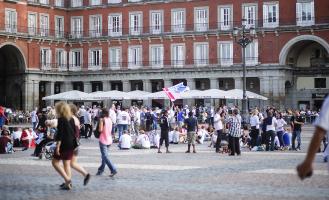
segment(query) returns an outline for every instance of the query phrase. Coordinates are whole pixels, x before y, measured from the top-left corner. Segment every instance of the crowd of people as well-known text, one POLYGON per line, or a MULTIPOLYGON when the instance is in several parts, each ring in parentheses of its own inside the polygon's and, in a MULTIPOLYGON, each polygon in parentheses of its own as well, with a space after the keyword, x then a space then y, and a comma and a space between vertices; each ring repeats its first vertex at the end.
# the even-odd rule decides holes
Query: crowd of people
MULTIPOLYGON (((109 147, 115 142, 120 150, 156 148, 158 153, 162 153, 161 148, 164 142, 166 153, 171 153, 168 146, 182 143, 187 145, 186 153, 197 153, 196 144, 202 144, 206 141, 210 141, 209 147, 214 148, 215 153, 227 153, 231 156, 240 156, 242 148, 248 151, 264 151, 287 150, 300 151, 301 147, 302 128, 306 121, 315 121, 311 116, 319 114, 314 112, 290 111, 281 112, 271 106, 263 110, 255 108, 250 111, 250 117, 243 119, 237 107, 230 108, 224 105, 214 108, 209 108, 198 106, 192 107, 186 106, 182 107, 174 106, 164 109, 133 106, 129 108, 113 105, 108 109, 96 105, 92 107, 84 106, 77 107, 60 101, 55 107, 48 107, 40 111, 36 109, 29 113, 29 118, 32 128, 15 128, 11 131, 7 125, 11 115, 8 109, 0 108, 0 126, 1 130, 0 147, 0 153, 13 153, 16 146, 25 150, 36 147, 32 156, 42 157, 42 147, 51 141, 55 141, 55 147, 52 163, 57 172, 63 177, 64 181, 60 188, 68 190, 72 188, 71 179, 71 167, 85 176, 84 185, 88 183, 91 175, 77 163, 78 150, 80 138, 91 138, 95 131, 94 137, 98 138, 102 162, 96 175, 102 175, 106 165, 110 169, 112 177, 117 173, 117 169, 108 156, 109 147), (59 163, 62 159, 63 168, 59 163), (96 131, 100 134, 96 136, 96 131)), ((323 136, 323 146, 327 147, 327 139, 323 136)), ((329 155, 325 155, 326 162, 329 155)))

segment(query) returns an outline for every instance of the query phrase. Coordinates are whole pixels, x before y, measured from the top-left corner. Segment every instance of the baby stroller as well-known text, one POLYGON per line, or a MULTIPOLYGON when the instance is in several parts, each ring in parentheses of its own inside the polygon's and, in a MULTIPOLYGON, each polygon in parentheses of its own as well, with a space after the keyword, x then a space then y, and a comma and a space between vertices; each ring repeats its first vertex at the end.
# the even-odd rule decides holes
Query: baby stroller
POLYGON ((40 154, 39 155, 39 159, 42 159, 43 157, 43 155, 46 159, 50 160, 52 159, 55 152, 56 147, 56 143, 55 141, 51 141, 47 143, 42 147, 42 150, 40 154))

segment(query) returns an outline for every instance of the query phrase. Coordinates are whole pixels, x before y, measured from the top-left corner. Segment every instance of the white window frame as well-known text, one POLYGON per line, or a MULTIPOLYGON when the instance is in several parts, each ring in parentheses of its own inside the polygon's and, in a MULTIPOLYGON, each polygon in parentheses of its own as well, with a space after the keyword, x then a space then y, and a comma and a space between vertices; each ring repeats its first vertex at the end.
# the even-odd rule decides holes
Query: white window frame
POLYGON ((55 0, 55 6, 58 7, 64 7, 64 0, 55 0))
MULTIPOLYGON (((251 28, 252 26, 253 28, 257 27, 258 13, 258 8, 257 4, 243 4, 242 7, 242 13, 243 13, 242 17, 246 19, 246 20, 245 24, 247 29, 251 28), (250 16, 249 13, 246 13, 247 9, 251 9, 252 7, 254 11, 250 16)), ((242 24, 244 23, 243 21, 242 24)))
POLYGON ((40 36, 44 36, 45 37, 49 36, 49 14, 41 13, 39 14, 39 18, 40 22, 39 20, 40 32, 40 36), (47 18, 47 22, 45 23, 43 22, 43 18, 45 17, 47 18))
POLYGON ((49 0, 39 0, 39 3, 45 5, 49 5, 49 0))
POLYGON ((194 51, 194 64, 197 66, 203 66, 208 65, 209 61, 209 43, 207 42, 196 42, 193 47, 194 51), (205 50, 207 51, 201 51, 202 53, 201 57, 199 58, 197 49, 199 45, 206 45, 206 49, 205 50), (204 54, 205 56, 205 58, 201 58, 203 57, 204 54))
POLYGON ((209 26, 209 7, 195 7, 194 10, 194 27, 195 31, 199 32, 203 32, 208 30, 209 26), (204 19, 198 18, 199 17, 198 13, 201 11, 204 12, 204 19))
POLYGON ((155 45, 150 45, 149 48, 149 61, 151 67, 152 65, 152 68, 161 68, 163 67, 164 59, 164 48, 162 44, 153 44, 155 45), (153 51, 155 48, 159 48, 159 52, 157 52, 161 55, 156 56, 153 51), (155 58, 158 57, 159 59, 155 58))
POLYGON ((121 68, 122 58, 122 50, 121 46, 116 46, 118 47, 110 47, 109 50, 109 68, 114 69, 119 69, 121 68), (118 51, 119 51, 119 57, 116 52, 116 58, 115 63, 113 59, 112 61, 113 56, 112 58, 112 52, 113 50, 118 51))
POLYGON ((71 0, 71 7, 82 7, 83 5, 83 0, 71 0))
POLYGON ((279 26, 279 2, 264 2, 263 7, 263 27, 268 28, 274 28, 279 26), (275 18, 272 13, 271 15, 273 16, 269 16, 270 14, 269 10, 270 6, 271 8, 275 7, 276 11, 275 14, 275 18), (274 23, 274 17, 276 21, 274 23))
POLYGON ((153 34, 161 34, 163 31, 163 10, 151 10, 149 16, 150 14, 150 20, 149 18, 150 26, 150 33, 153 34), (156 24, 155 19, 155 15, 159 15, 158 19, 159 23, 160 24, 156 24))
POLYGON ((51 50, 49 47, 41 47, 40 50, 40 61, 41 69, 44 70, 50 70, 51 68, 52 55, 51 50), (46 52, 46 56, 45 54, 46 52))
POLYGON ((253 42, 248 45, 245 50, 246 66, 254 66, 259 64, 258 62, 259 54, 258 49, 259 47, 258 40, 253 40, 253 42), (252 53, 248 52, 248 51, 252 50, 254 55, 249 55, 252 53), (253 47, 253 51, 252 49, 253 47))
POLYGON ((74 38, 82 38, 83 36, 83 16, 72 16, 71 19, 71 37, 74 38), (75 27, 73 26, 75 18, 76 19, 80 19, 80 30, 75 30, 75 27))
POLYGON ((219 41, 218 44, 218 63, 222 66, 232 66, 233 64, 233 41, 219 41), (229 52, 223 52, 224 45, 229 45, 229 52), (224 58, 223 54, 226 54, 224 58), (228 57, 227 59, 227 55, 228 53, 228 57))
POLYGON ((102 49, 100 48, 92 48, 88 50, 88 69, 91 70, 101 70, 102 68, 102 49), (98 61, 97 58, 97 54, 98 56, 98 61), (95 58, 94 56, 95 53, 95 58), (98 54, 97 52, 98 50, 98 54))
POLYGON ((64 27, 65 21, 63 20, 65 20, 63 16, 55 16, 55 37, 58 38, 63 38, 64 36, 65 31, 64 29, 65 25, 64 27), (60 27, 58 25, 58 19, 62 19, 62 23, 60 27))
POLYGON ((123 1, 121 0, 108 0, 108 4, 114 4, 121 3, 123 1))
POLYGON ((296 20, 297 26, 310 26, 315 24, 315 19, 314 1, 298 1, 296 4, 296 20), (304 6, 308 6, 311 7, 306 9, 308 9, 305 16, 305 20, 303 14, 303 8, 307 8, 304 6), (310 14, 311 19, 309 19, 308 14, 310 14))
POLYGON ((102 4, 102 0, 90 0, 89 3, 90 6, 94 6, 101 5, 102 4))
POLYGON ((56 61, 56 65, 59 70, 63 71, 67 70, 67 52, 64 50, 66 49, 58 48, 54 51, 56 52, 55 57, 56 61), (61 57, 59 58, 60 53, 62 53, 61 57))
POLYGON ((171 23, 172 27, 171 28, 172 32, 177 33, 185 32, 186 24, 186 9, 184 8, 179 8, 175 9, 172 9, 171 12, 171 23), (177 23, 177 20, 175 18, 175 13, 177 12, 182 12, 182 18, 181 23, 177 23))
POLYGON ((172 66, 177 67, 183 67, 185 64, 185 58, 186 50, 185 43, 173 43, 175 44, 171 44, 171 62, 172 66), (176 52, 175 52, 174 48, 176 48, 176 46, 182 46, 183 50, 182 51, 182 58, 184 59, 180 60, 175 59, 178 58, 179 56, 176 57, 175 53, 177 53, 178 56, 178 53, 176 52))
POLYGON ((11 9, 7 8, 5 10, 5 26, 6 32, 11 33, 16 33, 17 31, 17 11, 15 9, 11 9))
POLYGON ((108 32, 109 36, 115 37, 118 36, 122 36, 122 13, 111 13, 108 17, 108 32), (113 19, 114 17, 118 17, 119 21, 119 27, 114 27, 114 23, 113 19), (115 29, 115 33, 114 31, 115 29))
POLYGON ((233 5, 221 5, 219 6, 218 7, 218 28, 223 31, 232 30, 233 26, 233 5), (228 9, 228 15, 229 16, 225 15, 224 10, 224 9, 228 9), (228 17, 224 17, 226 16, 228 17), (226 20, 224 19, 226 18, 226 20))
POLYGON ((136 45, 132 46, 129 46, 128 49, 128 68, 132 69, 136 69, 141 67, 143 62, 143 50, 141 45, 136 45), (138 49, 136 48, 141 49, 138 51, 140 51, 138 56, 140 56, 136 58, 135 56, 134 59, 132 54, 133 49, 138 49))
POLYGON ((69 53, 69 70, 72 71, 80 71, 82 69, 83 63, 83 50, 82 48, 80 49, 71 49, 71 51, 69 53), (77 65, 78 63, 75 62, 76 58, 75 60, 74 54, 75 52, 79 52, 80 54, 80 58, 79 63, 81 65, 77 65))
POLYGON ((90 15, 89 18, 89 36, 92 37, 101 37, 102 35, 102 15, 90 15), (93 22, 93 19, 99 20, 99 24, 95 24, 91 22, 93 22))
POLYGON ((28 34, 31 35, 36 35, 37 33, 38 21, 38 17, 37 13, 33 12, 28 12, 28 34), (31 21, 30 19, 30 16, 34 16, 34 18, 35 16, 34 21, 31 21))
POLYGON ((139 11, 137 12, 129 12, 129 33, 132 35, 141 35, 143 30, 143 13, 139 11), (136 16, 134 15, 138 16, 139 21, 137 22, 137 26, 134 25, 136 25, 135 22, 132 21, 132 16, 136 16))

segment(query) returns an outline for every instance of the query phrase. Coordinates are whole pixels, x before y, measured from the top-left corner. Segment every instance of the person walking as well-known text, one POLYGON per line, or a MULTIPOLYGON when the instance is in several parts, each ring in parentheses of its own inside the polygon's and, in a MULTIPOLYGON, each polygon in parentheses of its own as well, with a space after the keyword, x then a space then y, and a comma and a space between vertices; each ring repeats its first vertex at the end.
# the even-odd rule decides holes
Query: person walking
POLYGON ((283 137, 284 133, 284 126, 288 124, 287 123, 283 118, 282 113, 278 113, 277 116, 277 125, 276 130, 277 134, 280 144, 281 151, 283 149, 284 145, 283 137))
POLYGON ((250 118, 251 134, 250 132, 251 142, 251 148, 252 148, 259 145, 258 142, 259 134, 260 122, 258 114, 258 110, 256 109, 254 109, 252 113, 252 116, 250 118))
POLYGON ((221 145, 221 140, 223 133, 223 119, 221 114, 222 110, 221 108, 217 108, 216 113, 214 116, 214 127, 216 132, 217 132, 216 149, 216 153, 218 153, 221 145))
POLYGON ((168 113, 165 109, 165 111, 163 111, 162 116, 160 119, 160 124, 161 132, 160 143, 158 149, 158 153, 162 153, 160 149, 163 143, 163 141, 165 141, 166 151, 166 153, 171 153, 168 148, 169 148, 169 124, 168 117, 168 113))
MULTIPOLYGON (((329 135, 329 97, 327 97, 324 102, 322 106, 321 111, 319 116, 316 120, 314 124, 316 129, 315 130, 306 156, 303 162, 297 166, 297 172, 300 179, 302 180, 306 178, 311 176, 313 172, 313 168, 312 164, 314 160, 315 156, 318 151, 319 147, 320 149, 321 142, 325 136, 326 134, 328 139, 329 135)), ((328 146, 326 150, 328 154, 328 146)), ((329 162, 328 164, 328 171, 329 169, 329 162)))
POLYGON ((93 131, 92 124, 92 119, 91 110, 88 106, 87 108, 83 114, 84 119, 85 135, 86 138, 90 138, 92 135, 92 129, 93 131))
MULTIPOLYGON (((75 144, 75 121, 72 115, 71 109, 67 103, 63 102, 56 103, 56 111, 58 119, 57 132, 55 140, 56 142, 56 148, 55 153, 52 160, 52 164, 56 171, 61 175, 65 182, 65 183, 61 185, 61 189, 68 190, 72 189, 71 174, 71 163, 74 152, 74 150, 77 146, 75 144), (61 159, 63 163, 63 168, 60 164, 61 159)), ((85 185, 88 183, 90 176, 85 175, 84 184, 85 185)))
POLYGON ((302 126, 304 125, 305 121, 303 117, 301 116, 299 111, 296 111, 294 116, 292 116, 290 122, 291 120, 291 126, 293 131, 292 136, 292 150, 300 151, 301 147, 301 136, 302 126), (297 148, 295 145, 295 141, 297 138, 297 148))
POLYGON ((184 153, 190 153, 190 148, 192 144, 193 149, 193 153, 196 153, 195 145, 196 135, 197 131, 198 133, 198 124, 197 119, 193 116, 193 112, 192 111, 188 113, 188 119, 187 117, 184 121, 184 126, 185 126, 187 130, 187 134, 188 148, 186 152, 184 153))
POLYGON ((111 133, 112 129, 112 122, 110 116, 109 118, 109 113, 107 109, 102 109, 101 118, 99 122, 98 131, 100 132, 99 141, 101 156, 102 161, 100 166, 96 175, 102 175, 104 171, 105 167, 105 165, 107 165, 111 172, 110 177, 112 177, 117 174, 117 170, 109 158, 108 153, 109 148, 113 141, 111 133))
POLYGON ((232 116, 227 119, 226 123, 228 124, 229 128, 228 127, 229 137, 229 145, 231 153, 230 152, 229 156, 235 156, 236 153, 239 157, 241 155, 239 139, 241 136, 241 115, 240 117, 239 112, 237 109, 233 109, 232 114, 232 116))

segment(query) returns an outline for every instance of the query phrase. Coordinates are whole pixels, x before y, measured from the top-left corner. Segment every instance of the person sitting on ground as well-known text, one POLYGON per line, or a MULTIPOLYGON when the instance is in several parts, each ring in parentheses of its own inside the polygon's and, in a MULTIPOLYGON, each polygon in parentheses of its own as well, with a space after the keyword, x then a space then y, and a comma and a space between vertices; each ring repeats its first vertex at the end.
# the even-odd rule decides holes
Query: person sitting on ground
POLYGON ((206 136, 209 136, 208 131, 206 130, 204 125, 202 125, 200 130, 200 127, 198 132, 196 142, 197 140, 198 144, 203 144, 204 140, 205 140, 206 136))
POLYGON ((173 137, 172 135, 173 139, 172 137, 173 144, 178 144, 180 141, 180 136, 181 134, 179 130, 179 127, 175 127, 175 130, 173 132, 173 137))
POLYGON ((187 129, 185 128, 181 128, 180 141, 180 143, 187 143, 187 129))
POLYGON ((133 147, 135 149, 150 149, 150 142, 149 137, 145 134, 144 130, 140 130, 139 132, 139 136, 136 138, 135 143, 133 147))
POLYGON ((2 154, 11 153, 12 151, 12 142, 10 137, 9 132, 8 130, 4 129, 2 132, 0 139, 0 154, 2 154))
POLYGON ((173 144, 173 138, 174 130, 170 128, 172 130, 170 131, 169 131, 168 135, 168 139, 170 144, 173 144))
POLYGON ((218 135, 217 137, 217 132, 213 131, 216 129, 210 127, 209 130, 209 135, 211 139, 211 142, 208 147, 216 147, 215 144, 216 146, 217 139, 218 135))
POLYGON ((22 151, 23 151, 27 150, 30 146, 32 140, 32 136, 29 130, 27 129, 23 129, 21 137, 21 142, 23 147, 22 151))
POLYGON ((20 147, 21 145, 21 139, 20 141, 22 133, 22 129, 20 128, 16 128, 18 127, 14 128, 14 131, 12 135, 13 142, 13 146, 16 147, 20 147))
POLYGON ((132 139, 129 133, 127 133, 129 132, 125 130, 124 132, 123 130, 123 134, 120 138, 119 141, 119 145, 118 145, 121 150, 128 150, 132 147, 131 146, 132 139))

